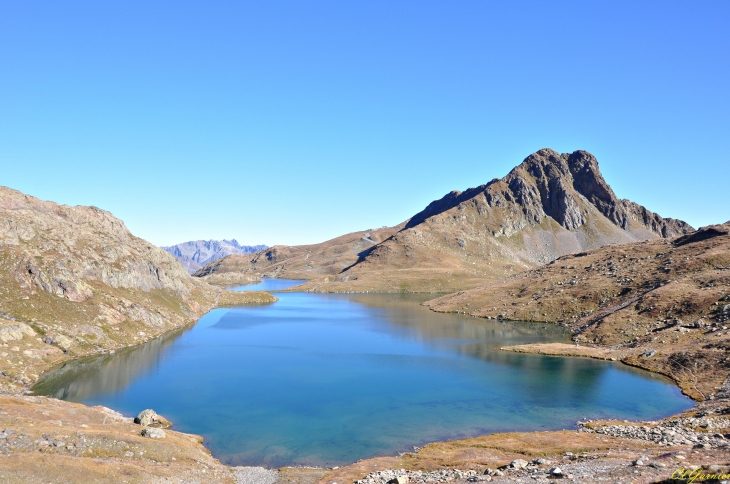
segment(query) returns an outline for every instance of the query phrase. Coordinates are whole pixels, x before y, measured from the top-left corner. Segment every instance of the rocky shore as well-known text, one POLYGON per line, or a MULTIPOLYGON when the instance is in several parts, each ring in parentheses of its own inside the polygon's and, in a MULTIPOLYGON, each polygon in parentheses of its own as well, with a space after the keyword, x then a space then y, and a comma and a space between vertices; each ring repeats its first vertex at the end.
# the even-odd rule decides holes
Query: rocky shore
POLYGON ((500 434, 474 439, 431 444, 413 453, 407 453, 397 458, 362 461, 344 468, 321 482, 332 484, 356 476, 353 484, 410 484, 491 482, 500 483, 546 483, 558 480, 569 482, 654 483, 681 483, 697 481, 703 474, 702 482, 730 482, 730 401, 725 394, 720 400, 709 404, 703 403, 686 413, 657 421, 643 422, 591 421, 578 422, 576 431, 500 434), (707 476, 721 476, 713 480, 707 476))

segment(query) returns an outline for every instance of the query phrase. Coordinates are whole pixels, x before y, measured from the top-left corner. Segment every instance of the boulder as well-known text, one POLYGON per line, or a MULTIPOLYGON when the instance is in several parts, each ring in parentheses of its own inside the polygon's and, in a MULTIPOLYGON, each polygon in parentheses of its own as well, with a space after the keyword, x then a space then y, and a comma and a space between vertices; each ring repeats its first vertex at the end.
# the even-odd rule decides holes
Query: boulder
POLYGON ((510 464, 510 467, 516 469, 522 469, 528 466, 528 462, 522 459, 515 459, 517 460, 513 460, 510 464))
POLYGON ((35 336, 36 334, 31 327, 24 323, 18 323, 5 325, 0 326, 0 341, 3 343, 7 343, 9 341, 22 340, 24 335, 35 336))
POLYGON ((156 439, 162 439, 166 438, 166 434, 164 430, 157 428, 149 427, 142 430, 141 435, 145 437, 156 439))
POLYGON ((553 467, 548 470, 548 473, 549 475, 558 477, 563 476, 564 473, 563 472, 561 468, 557 467, 553 467))
POLYGON ((155 422, 157 415, 155 411, 151 409, 146 409, 139 413, 137 417, 134 420, 135 423, 145 426, 148 426, 155 422))
POLYGON ((163 417, 157 414, 154 410, 150 409, 146 409, 139 413, 137 417, 135 417, 134 422, 143 426, 149 426, 163 428, 170 428, 172 425, 172 423, 163 417))

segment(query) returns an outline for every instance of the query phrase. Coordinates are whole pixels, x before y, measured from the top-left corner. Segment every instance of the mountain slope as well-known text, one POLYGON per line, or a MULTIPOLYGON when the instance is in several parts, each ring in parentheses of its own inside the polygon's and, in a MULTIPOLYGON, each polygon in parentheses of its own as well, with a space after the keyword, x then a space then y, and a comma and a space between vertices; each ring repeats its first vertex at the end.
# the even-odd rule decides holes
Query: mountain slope
POLYGON ((631 201, 618 199, 601 174, 594 156, 584 150, 562 155, 550 149, 542 149, 528 157, 505 177, 463 192, 452 192, 412 217, 398 233, 379 244, 336 277, 315 279, 302 287, 306 290, 329 292, 354 291, 403 291, 448 292, 476 286, 490 280, 496 280, 550 261, 560 256, 606 245, 677 236, 693 229, 682 221, 662 217, 631 201))
POLYGON ((213 262, 198 271, 193 275, 203 278, 209 283, 223 285, 243 284, 257 280, 261 277, 271 277, 289 279, 310 279, 323 276, 332 276, 340 273, 379 243, 391 236, 404 225, 350 233, 318 244, 295 246, 278 245, 258 252, 252 255, 232 255, 213 262))
POLYGON ((276 299, 265 293, 243 294, 220 290, 190 276, 172 255, 129 233, 124 223, 107 212, 94 207, 71 207, 40 200, 5 187, 0 187, 0 341, 4 348, 0 362, 0 390, 17 392, 36 380, 41 372, 62 361, 75 357, 100 353, 143 342, 167 331, 191 323, 217 304, 270 302, 276 299))
POLYGON ((266 245, 245 246, 239 244, 236 239, 219 241, 215 240, 206 240, 189 241, 171 246, 161 247, 164 250, 176 257, 187 271, 192 274, 207 264, 214 261, 233 254, 251 254, 267 248, 266 245))
POLYGON ((441 297, 424 304, 437 311, 464 313, 479 317, 563 323, 575 332, 574 340, 582 346, 573 350, 583 354, 583 347, 612 348, 615 357, 627 363, 667 375, 677 381, 685 393, 699 400, 707 399, 730 375, 730 333, 726 330, 730 316, 730 223, 710 227, 670 240, 656 240, 609 246, 562 257, 548 265, 525 272, 499 282, 441 297))

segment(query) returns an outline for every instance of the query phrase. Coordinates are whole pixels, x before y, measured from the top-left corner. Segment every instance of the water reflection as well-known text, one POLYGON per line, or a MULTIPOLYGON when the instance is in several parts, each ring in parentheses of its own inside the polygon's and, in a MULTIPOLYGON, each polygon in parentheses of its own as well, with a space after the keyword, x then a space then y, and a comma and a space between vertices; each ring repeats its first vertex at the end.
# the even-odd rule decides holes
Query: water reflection
POLYGON ((135 380, 153 372, 161 365, 176 340, 186 329, 173 331, 139 346, 122 349, 113 354, 76 360, 66 363, 38 382, 32 389, 35 394, 48 396, 64 400, 81 401, 101 395, 110 395, 129 386, 135 380))

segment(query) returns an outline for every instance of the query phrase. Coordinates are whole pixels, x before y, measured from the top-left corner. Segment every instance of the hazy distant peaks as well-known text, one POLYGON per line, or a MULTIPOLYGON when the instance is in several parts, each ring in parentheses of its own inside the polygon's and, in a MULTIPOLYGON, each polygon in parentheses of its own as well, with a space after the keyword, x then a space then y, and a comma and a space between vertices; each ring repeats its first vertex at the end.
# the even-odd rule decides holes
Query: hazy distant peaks
POLYGON ((189 273, 193 273, 208 263, 232 254, 244 254, 255 253, 268 247, 265 245, 245 246, 240 244, 236 239, 229 240, 204 240, 190 241, 162 248, 176 257, 189 273))

